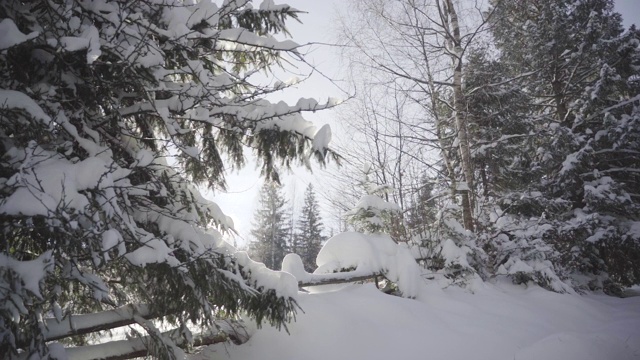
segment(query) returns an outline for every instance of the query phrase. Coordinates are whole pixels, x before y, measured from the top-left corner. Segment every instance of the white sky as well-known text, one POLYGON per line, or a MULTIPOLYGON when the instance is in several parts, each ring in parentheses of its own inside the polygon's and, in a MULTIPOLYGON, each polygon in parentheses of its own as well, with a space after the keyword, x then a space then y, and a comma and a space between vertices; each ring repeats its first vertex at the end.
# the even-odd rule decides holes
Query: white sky
MULTIPOLYGON (((216 202, 227 215, 232 217, 239 235, 234 238, 240 246, 250 241, 251 224, 259 193, 263 181, 253 163, 249 163, 240 173, 227 174, 228 193, 208 193, 207 197, 216 202)), ((317 43, 335 43, 335 22, 337 10, 344 9, 349 0, 276 0, 277 3, 287 3, 293 7, 308 13, 299 15, 302 23, 290 22, 289 27, 293 40, 300 44, 317 43)), ((337 86, 318 73, 314 73, 308 80, 283 94, 279 99, 295 104, 300 97, 316 98, 320 102, 326 101, 328 97, 345 98, 345 93, 337 86)), ((286 195, 297 208, 301 207, 304 192, 308 183, 313 182, 317 192, 321 188, 322 178, 329 175, 317 166, 313 166, 313 175, 303 168, 294 169, 290 175, 283 171, 281 175, 286 185, 286 195)), ((340 83, 342 64, 341 66, 338 50, 327 45, 313 45, 305 47, 306 59, 325 75, 336 80, 338 85, 346 89, 346 85, 340 83)), ((625 26, 629 27, 632 23, 640 24, 640 0, 616 0, 616 10, 622 14, 625 26)), ((340 126, 336 122, 336 110, 330 110, 305 115, 306 119, 314 122, 318 128, 327 123, 331 125, 335 139, 340 126)), ((324 206, 323 215, 325 224, 331 223, 331 210, 324 206)), ((301 68, 296 76, 302 78, 310 72, 310 68, 301 68)), ((322 206, 322 194, 317 194, 322 206)))

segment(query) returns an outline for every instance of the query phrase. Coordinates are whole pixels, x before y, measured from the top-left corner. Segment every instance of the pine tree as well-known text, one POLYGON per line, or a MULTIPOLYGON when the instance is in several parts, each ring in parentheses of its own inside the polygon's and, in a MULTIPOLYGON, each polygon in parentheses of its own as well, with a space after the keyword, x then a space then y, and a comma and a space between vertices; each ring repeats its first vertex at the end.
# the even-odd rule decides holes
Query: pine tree
MULTIPOLYGON (((222 240, 221 231, 229 230, 229 222, 218 206, 204 199, 193 184, 224 188, 225 168, 243 166, 245 145, 253 149, 267 178, 277 178, 276 163, 307 162, 312 153, 321 161, 326 151, 324 140, 314 142, 310 124, 303 120, 299 112, 327 107, 306 99, 293 106, 271 103, 262 96, 287 87, 283 82, 264 87, 251 75, 277 67, 284 57, 299 58, 295 42, 275 39, 274 34, 288 34, 285 21, 298 18, 295 9, 265 1, 259 9, 246 2, 211 2, 98 0, 55 2, 0 2, 0 155, 0 353, 9 357, 24 349, 23 355, 46 357, 49 351, 44 317, 54 314, 56 322, 69 323, 68 316, 145 303, 150 312, 176 326, 179 334, 190 340, 189 322, 213 328, 216 317, 245 312, 260 322, 267 321, 279 326, 289 319, 296 303, 291 294, 279 293, 256 282, 269 274, 222 240)), ((153 340, 147 345, 157 357, 179 356, 175 338, 162 335, 151 323, 136 318, 153 340)))
POLYGON ((323 229, 323 224, 321 219, 319 205, 316 198, 313 185, 309 184, 305 192, 304 203, 297 225, 296 241, 298 248, 296 253, 301 257, 305 268, 308 272, 312 272, 316 267, 315 263, 317 255, 321 248, 323 242, 326 238, 322 235, 323 229))
POLYGON ((284 257, 289 251, 288 240, 290 236, 289 221, 289 215, 286 209, 286 201, 282 193, 282 186, 272 181, 269 181, 264 183, 260 193, 259 206, 254 215, 254 221, 251 233, 254 239, 250 245, 250 253, 253 258, 264 263, 267 268, 275 270, 280 269, 284 257))

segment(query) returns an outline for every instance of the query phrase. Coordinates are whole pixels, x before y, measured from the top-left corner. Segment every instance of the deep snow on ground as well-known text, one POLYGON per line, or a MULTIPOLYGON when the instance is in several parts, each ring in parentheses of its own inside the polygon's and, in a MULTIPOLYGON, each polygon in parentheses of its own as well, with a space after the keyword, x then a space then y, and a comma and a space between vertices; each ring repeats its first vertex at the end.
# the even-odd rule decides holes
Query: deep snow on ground
POLYGON ((267 326, 255 331, 248 342, 242 345, 217 344, 196 355, 194 359, 298 359, 302 360, 379 359, 421 359, 562 360, 617 360, 640 359, 640 297, 618 298, 595 294, 575 295, 553 293, 535 286, 524 287, 501 282, 493 284, 476 282, 468 290, 452 287, 443 290, 435 283, 428 285, 428 295, 421 301, 387 295, 377 290, 373 284, 337 286, 311 289, 312 293, 299 294, 299 303, 305 313, 299 311, 296 321, 288 326, 290 334, 267 326))

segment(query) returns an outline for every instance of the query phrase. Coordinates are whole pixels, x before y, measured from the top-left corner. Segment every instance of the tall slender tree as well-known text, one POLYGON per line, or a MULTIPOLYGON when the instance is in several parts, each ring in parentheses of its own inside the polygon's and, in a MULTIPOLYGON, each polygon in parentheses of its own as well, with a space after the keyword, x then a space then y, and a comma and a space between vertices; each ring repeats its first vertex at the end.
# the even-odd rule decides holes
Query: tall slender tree
POLYGON ((297 252, 302 259, 305 268, 308 272, 312 272, 316 267, 316 257, 320 249, 325 238, 323 234, 323 225, 320 213, 319 203, 316 198, 313 185, 310 183, 305 191, 304 202, 297 225, 296 241, 298 246, 297 252))
POLYGON ((282 193, 282 185, 272 181, 266 181, 263 186, 260 193, 259 204, 254 216, 253 228, 250 232, 254 239, 250 245, 250 254, 257 260, 262 262, 269 268, 275 270, 280 269, 284 257, 289 251, 288 241, 290 237, 289 220, 289 215, 286 206, 287 203, 282 193))

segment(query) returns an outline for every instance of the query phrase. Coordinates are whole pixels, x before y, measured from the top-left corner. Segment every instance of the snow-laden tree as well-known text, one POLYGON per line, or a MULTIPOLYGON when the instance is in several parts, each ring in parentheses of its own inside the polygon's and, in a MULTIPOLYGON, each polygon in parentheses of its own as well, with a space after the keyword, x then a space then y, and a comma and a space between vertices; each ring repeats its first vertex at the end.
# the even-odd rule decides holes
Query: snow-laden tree
POLYGON ((327 150, 325 128, 317 137, 315 128, 301 117, 300 112, 328 107, 303 98, 294 105, 267 102, 264 95, 287 88, 291 83, 259 84, 274 66, 301 58, 295 43, 275 34, 287 35, 286 20, 297 18, 297 10, 265 0, 258 8, 248 1, 113 0, 71 1, 0 2, 0 229, 0 353, 11 358, 20 348, 36 357, 47 357, 54 322, 68 323, 69 315, 110 309, 128 304, 140 304, 132 318, 151 336, 147 347, 157 356, 181 356, 176 344, 193 341, 187 322, 213 328, 216 317, 243 311, 258 320, 281 326, 295 309, 296 279, 275 275, 222 241, 221 232, 233 228, 230 219, 214 204, 202 198, 195 184, 224 188, 226 170, 244 165, 246 149, 255 155, 266 178, 277 179, 277 165, 289 166, 294 160, 307 164, 312 155, 322 162, 327 150), (179 329, 173 336, 161 334, 147 318, 161 316, 179 329))
POLYGON ((479 48, 471 52, 465 70, 467 108, 472 119, 471 132, 476 140, 472 149, 478 194, 477 242, 486 253, 485 264, 476 268, 486 276, 509 276, 516 284, 534 281, 543 286, 559 291, 572 291, 558 276, 554 262, 558 253, 540 237, 550 227, 528 218, 537 208, 526 201, 539 194, 534 190, 540 177, 545 175, 544 170, 536 162, 536 153, 545 139, 541 138, 538 128, 540 117, 533 116, 538 109, 530 105, 530 96, 523 88, 525 74, 519 73, 508 59, 494 59, 488 50, 479 48), (510 216, 517 213, 516 218, 510 216))
POLYGON ((263 184, 260 194, 259 203, 254 215, 254 221, 251 233, 253 239, 250 245, 249 251, 252 258, 262 262, 270 269, 280 269, 284 257, 289 251, 290 228, 289 215, 286 206, 287 202, 282 192, 282 185, 272 181, 268 181, 263 184))
POLYGON ((560 0, 540 2, 495 2, 492 32, 501 55, 500 61, 529 100, 526 108, 517 110, 515 117, 520 118, 523 125, 533 124, 536 136, 533 145, 522 147, 529 150, 524 166, 530 168, 525 186, 509 186, 512 195, 498 202, 500 208, 494 216, 495 223, 503 234, 497 264, 502 266, 502 271, 511 274, 533 274, 533 278, 541 284, 559 283, 553 279, 555 273, 571 282, 574 287, 615 290, 616 285, 629 285, 640 281, 640 269, 637 265, 640 247, 638 232, 638 201, 640 140, 638 127, 640 43, 640 33, 634 28, 624 31, 620 15, 614 12, 612 0, 560 0), (528 249, 519 254, 517 249, 528 249))
POLYGON ((294 236, 297 247, 295 252, 300 255, 306 271, 311 272, 316 268, 316 258, 322 246, 323 241, 326 239, 323 234, 323 225, 320 213, 319 204, 317 200, 313 185, 309 183, 304 195, 304 203, 300 213, 300 216, 297 222, 297 231, 294 236))

